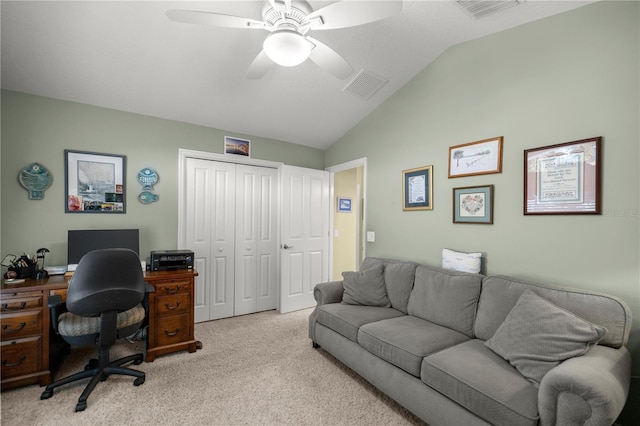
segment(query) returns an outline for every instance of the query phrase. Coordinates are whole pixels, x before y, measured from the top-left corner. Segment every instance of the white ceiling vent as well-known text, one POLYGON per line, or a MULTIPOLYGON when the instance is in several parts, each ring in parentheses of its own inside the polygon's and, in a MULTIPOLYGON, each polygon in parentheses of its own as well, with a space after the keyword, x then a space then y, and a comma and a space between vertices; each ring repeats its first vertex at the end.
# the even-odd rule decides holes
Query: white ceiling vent
POLYGON ((383 86, 388 82, 388 79, 376 75, 363 69, 343 88, 343 91, 355 95, 364 99, 368 99, 383 86))
POLYGON ((522 3, 526 0, 454 0, 459 6, 476 19, 479 19, 498 12, 505 10, 522 3))

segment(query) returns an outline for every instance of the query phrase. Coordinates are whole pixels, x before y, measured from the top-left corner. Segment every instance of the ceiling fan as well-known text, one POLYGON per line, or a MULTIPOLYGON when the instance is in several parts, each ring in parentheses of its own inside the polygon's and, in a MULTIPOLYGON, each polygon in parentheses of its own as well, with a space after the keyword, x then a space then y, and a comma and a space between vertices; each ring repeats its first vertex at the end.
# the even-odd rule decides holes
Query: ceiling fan
POLYGON ((268 0, 262 11, 263 21, 212 12, 185 10, 167 10, 166 15, 173 21, 230 28, 259 29, 269 32, 263 44, 263 49, 251 63, 246 76, 250 79, 260 79, 276 63, 283 66, 293 67, 309 59, 321 68, 340 79, 344 79, 353 73, 353 69, 345 59, 327 45, 307 35, 309 31, 336 29, 361 25, 383 19, 401 11, 402 1, 341 1, 333 3, 314 11, 307 1, 295 0, 268 0))

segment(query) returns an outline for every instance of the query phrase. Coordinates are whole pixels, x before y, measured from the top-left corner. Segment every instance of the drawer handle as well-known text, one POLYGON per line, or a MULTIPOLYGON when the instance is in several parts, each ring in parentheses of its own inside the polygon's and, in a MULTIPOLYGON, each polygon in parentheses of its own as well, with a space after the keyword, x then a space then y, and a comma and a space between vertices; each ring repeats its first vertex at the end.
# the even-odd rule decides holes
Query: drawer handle
POLYGON ((11 333, 16 332, 21 330, 26 326, 26 322, 22 322, 18 328, 14 329, 8 329, 8 324, 6 324, 2 326, 2 330, 6 333, 11 333))
POLYGON ((8 363, 6 359, 3 359, 2 362, 2 366, 7 367, 14 367, 19 365, 23 363, 26 358, 26 356, 24 355, 22 355, 17 363, 8 363))
POLYGON ((165 305, 166 309, 170 310, 174 310, 178 308, 180 304, 180 301, 177 301, 175 306, 170 306, 168 302, 165 302, 165 305))
POLYGON ((165 329, 165 332, 164 330, 166 336, 171 337, 175 336, 179 333, 180 329, 179 327, 177 328, 176 328, 175 332, 170 332, 169 330, 165 329))
POLYGON ((164 287, 165 292, 168 294, 174 294, 178 293, 180 289, 180 285, 177 285, 175 289, 174 289, 170 287, 164 287))
POLYGON ((2 304, 2 309, 5 310, 20 310, 25 308, 27 303, 28 302, 24 301, 19 305, 21 306, 16 308, 14 307, 9 307, 8 303, 2 304))

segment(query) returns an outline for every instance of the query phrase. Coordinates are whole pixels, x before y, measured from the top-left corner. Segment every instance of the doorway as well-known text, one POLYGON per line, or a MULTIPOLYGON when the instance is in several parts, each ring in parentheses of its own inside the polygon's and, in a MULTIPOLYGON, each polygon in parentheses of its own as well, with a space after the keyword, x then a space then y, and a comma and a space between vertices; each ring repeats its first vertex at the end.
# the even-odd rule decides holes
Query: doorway
POLYGON ((365 256, 365 204, 366 158, 356 160, 326 169, 331 172, 332 201, 333 205, 331 219, 331 279, 336 280, 341 280, 343 271, 357 271, 365 256))

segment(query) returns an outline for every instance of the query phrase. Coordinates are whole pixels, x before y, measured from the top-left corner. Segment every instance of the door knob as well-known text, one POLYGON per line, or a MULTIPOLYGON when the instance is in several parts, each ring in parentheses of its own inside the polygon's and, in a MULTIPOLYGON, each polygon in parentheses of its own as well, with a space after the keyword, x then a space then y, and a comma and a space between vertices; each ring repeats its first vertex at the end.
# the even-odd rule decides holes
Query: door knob
POLYGON ((286 244, 285 244, 281 246, 283 247, 281 248, 286 249, 290 249, 294 247, 292 246, 290 246, 286 244))

